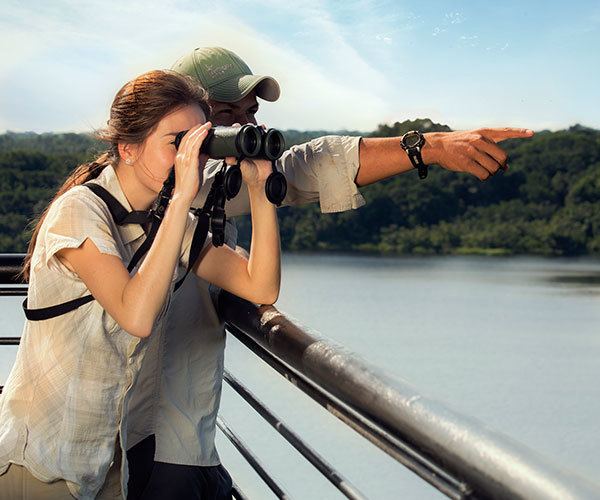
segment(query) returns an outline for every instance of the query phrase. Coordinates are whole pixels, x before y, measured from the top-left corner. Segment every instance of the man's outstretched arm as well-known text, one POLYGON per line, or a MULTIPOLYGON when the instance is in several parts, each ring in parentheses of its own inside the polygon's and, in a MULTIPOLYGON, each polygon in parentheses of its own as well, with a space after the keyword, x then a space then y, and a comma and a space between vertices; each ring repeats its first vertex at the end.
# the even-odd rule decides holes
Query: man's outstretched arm
MULTIPOLYGON (((506 169, 507 155, 496 143, 511 138, 527 138, 533 136, 533 131, 519 128, 483 128, 478 130, 450 132, 434 132, 424 134, 426 141, 422 149, 423 162, 428 165, 436 164, 450 171, 469 173, 483 181, 501 169, 506 169)), ((399 137, 391 138, 366 138, 361 140, 359 152, 359 167, 355 181, 358 186, 364 186, 392 176, 406 172, 414 169, 407 154, 401 147, 399 137)))
MULTIPOLYGON (((365 138, 342 136, 325 136, 289 149, 277 163, 277 167, 287 177, 288 193, 283 205, 299 205, 319 201, 322 212, 339 212, 360 207, 365 203, 357 188, 414 169, 405 151, 400 147, 400 137, 384 138, 365 138)), ((511 138, 527 138, 533 135, 533 131, 517 128, 502 128, 452 132, 436 132, 424 134, 426 139, 422 152, 423 161, 427 164, 437 164, 450 171, 470 173, 483 181, 506 165, 506 154, 496 143, 511 138)), ((248 194, 243 186, 240 192, 234 199, 227 201, 226 210, 229 217, 249 213, 248 194)), ((201 206, 205 199, 215 174, 219 168, 220 162, 210 161, 205 171, 205 181, 193 206, 201 206)))
MULTIPOLYGON (((288 187, 287 194, 283 204, 295 206, 319 201, 322 213, 341 212, 362 206, 365 202, 355 182, 359 165, 359 147, 360 137, 338 136, 326 136, 289 148, 277 162, 277 169, 285 175, 288 187)), ((198 207, 202 206, 221 163, 210 159, 204 170, 204 183, 192 206, 198 207)), ((243 185, 238 195, 225 203, 228 218, 249 213, 249 203, 247 191, 243 185)))

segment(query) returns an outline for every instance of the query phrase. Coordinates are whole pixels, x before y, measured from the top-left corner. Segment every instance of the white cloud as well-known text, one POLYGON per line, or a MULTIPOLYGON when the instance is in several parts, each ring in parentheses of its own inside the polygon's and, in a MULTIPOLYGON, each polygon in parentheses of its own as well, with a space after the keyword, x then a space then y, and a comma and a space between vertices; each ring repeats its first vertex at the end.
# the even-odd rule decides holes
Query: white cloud
POLYGON ((463 23, 465 19, 463 15, 459 12, 450 12, 445 15, 446 20, 451 24, 459 24, 463 23))
POLYGON ((168 67, 178 58, 197 46, 210 45, 226 46, 241 55, 257 73, 267 73, 277 78, 282 86, 282 98, 276 104, 264 103, 261 119, 271 125, 286 128, 372 128, 386 107, 380 96, 387 85, 387 79, 370 66, 344 39, 335 23, 325 15, 318 3, 310 4, 303 15, 319 14, 310 27, 312 37, 319 36, 326 42, 324 50, 310 59, 288 46, 283 46, 250 26, 225 6, 208 4, 186 8, 179 2, 121 2, 92 1, 83 3, 66 0, 50 7, 36 9, 12 2, 2 7, 15 22, 12 29, 0 20, 0 42, 5 46, 12 45, 9 55, 0 59, 0 92, 4 99, 20 103, 20 109, 15 106, 2 107, 0 122, 7 128, 17 130, 86 130, 104 125, 113 95, 124 82, 138 74, 157 67, 168 67))
POLYGON ((383 34, 379 34, 375 36, 376 40, 381 41, 389 45, 391 45, 393 41, 392 37, 383 34))
MULTIPOLYGON (((498 64, 509 76, 515 64, 527 60, 538 64, 544 70, 544 57, 530 53, 519 56, 505 40, 510 36, 492 37, 484 25, 470 34, 463 13, 439 13, 426 19, 411 13, 405 6, 364 0, 329 4, 316 0, 309 0, 299 9, 296 4, 282 0, 265 0, 251 5, 244 0, 201 1, 195 0, 134 1, 118 3, 114 0, 32 2, 0 1, 0 130, 87 130, 104 125, 113 95, 124 82, 149 69, 168 67, 178 58, 199 45, 226 45, 243 57, 256 73, 269 74, 280 80, 283 92, 278 103, 263 103, 259 119, 279 128, 372 130, 377 123, 424 116, 458 127, 468 123, 476 125, 487 116, 511 119, 511 99, 525 93, 523 80, 534 85, 541 72, 534 74, 530 65, 521 65, 529 71, 503 79, 500 95, 496 85, 498 64), (472 67, 457 56, 460 49, 478 44, 483 55, 477 85, 467 76, 472 67), (497 101, 492 110, 486 106, 497 101)), ((582 116, 581 120, 596 125, 598 108, 586 103, 570 111, 582 116)), ((532 121, 550 120, 529 104, 518 108, 532 121)), ((542 96, 548 93, 546 86, 538 87, 542 96)))

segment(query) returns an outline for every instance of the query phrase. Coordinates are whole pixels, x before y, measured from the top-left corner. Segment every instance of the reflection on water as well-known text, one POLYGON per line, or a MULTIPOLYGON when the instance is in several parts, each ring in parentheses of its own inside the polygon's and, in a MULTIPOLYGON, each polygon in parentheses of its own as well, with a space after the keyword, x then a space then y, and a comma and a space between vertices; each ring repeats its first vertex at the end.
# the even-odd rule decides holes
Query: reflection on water
POLYGON ((600 296, 600 272, 588 271, 578 271, 580 272, 550 274, 542 278, 558 292, 562 293, 593 296, 600 296))
POLYGON ((559 274, 547 277, 547 281, 551 283, 578 286, 593 286, 596 288, 600 288, 600 272, 598 273, 588 273, 566 274, 559 274))

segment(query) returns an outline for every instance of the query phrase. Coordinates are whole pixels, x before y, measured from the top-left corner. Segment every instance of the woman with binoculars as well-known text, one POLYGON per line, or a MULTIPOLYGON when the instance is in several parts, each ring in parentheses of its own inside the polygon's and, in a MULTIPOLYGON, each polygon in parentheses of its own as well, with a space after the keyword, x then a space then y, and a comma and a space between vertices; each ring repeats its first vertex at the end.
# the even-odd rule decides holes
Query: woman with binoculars
MULTIPOLYGON (((168 71, 151 71, 125 84, 113 100, 107 129, 100 136, 111 145, 108 151, 91 163, 77 167, 56 194, 35 227, 26 260, 25 274, 30 284, 26 307, 27 318, 15 364, 4 389, 0 415, 0 498, 113 498, 127 496, 128 465, 125 451, 136 443, 127 431, 131 392, 150 342, 168 335, 164 320, 176 284, 189 266, 198 277, 256 303, 274 303, 280 287, 280 246, 275 208, 265 194, 266 179, 273 173, 270 161, 255 159, 241 161, 241 173, 250 197, 253 228, 252 248, 248 260, 226 246, 210 245, 210 233, 203 243, 196 263, 190 261, 197 221, 189 209, 202 183, 202 168, 207 156, 199 153, 211 129, 205 94, 191 79, 168 71), (176 177, 165 213, 148 210, 163 190, 173 166, 176 177), (129 272, 127 267, 154 227, 156 234, 143 260, 129 272), (176 148, 175 139, 181 131, 187 131, 176 148)), ((232 480, 216 459, 211 466, 201 468, 208 498, 229 497, 232 480)), ((142 497, 152 498, 151 485, 142 497)))

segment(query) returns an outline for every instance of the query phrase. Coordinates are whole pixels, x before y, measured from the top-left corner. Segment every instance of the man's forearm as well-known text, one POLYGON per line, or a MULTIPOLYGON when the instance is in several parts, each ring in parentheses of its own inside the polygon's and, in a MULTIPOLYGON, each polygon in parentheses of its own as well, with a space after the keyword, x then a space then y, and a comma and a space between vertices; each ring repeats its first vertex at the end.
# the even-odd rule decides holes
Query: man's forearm
MULTIPOLYGON (((425 142, 421 151, 423 162, 427 165, 436 164, 449 171, 468 173, 483 181, 494 175, 500 170, 505 171, 508 166, 506 152, 496 144, 507 139, 520 138, 529 138, 535 133, 529 129, 505 127, 507 128, 484 128, 473 130, 449 132, 432 132, 424 134, 425 142)), ((355 181, 357 186, 368 185, 391 176, 414 170, 408 156, 401 146, 399 137, 391 138, 370 138, 362 139, 359 148, 359 166, 355 181)))
POLYGON ((359 150, 359 167, 355 181, 358 187, 371 184, 383 179, 411 170, 413 167, 407 155, 400 146, 400 140, 396 137, 391 138, 363 138, 360 143, 359 150))
MULTIPOLYGON (((399 137, 392 137, 390 138, 363 138, 360 143, 359 150, 359 159, 360 163, 355 182, 359 187, 371 184, 386 178, 413 170, 415 170, 407 154, 401 147, 399 137)), ((425 134, 426 139, 430 139, 425 144, 422 151, 423 160, 425 164, 430 164, 435 162, 435 152, 433 149, 431 134, 425 134)))

